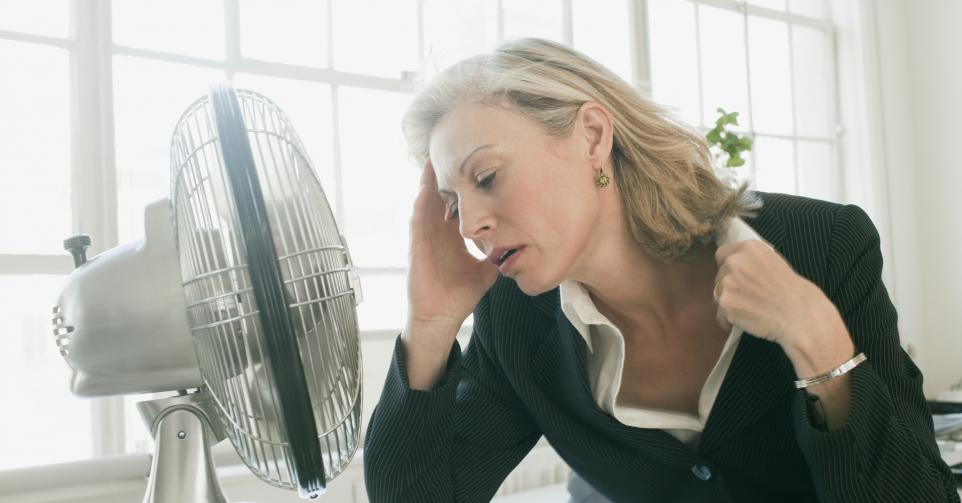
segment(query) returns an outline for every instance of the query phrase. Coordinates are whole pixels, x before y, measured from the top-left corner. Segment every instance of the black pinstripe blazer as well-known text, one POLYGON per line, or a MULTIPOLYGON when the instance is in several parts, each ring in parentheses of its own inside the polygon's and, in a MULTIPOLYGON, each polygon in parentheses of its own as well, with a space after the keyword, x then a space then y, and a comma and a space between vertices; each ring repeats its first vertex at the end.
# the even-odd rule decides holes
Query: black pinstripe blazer
POLYGON ((923 393, 921 372, 899 346, 895 310, 882 283, 878 232, 861 208, 787 195, 759 193, 764 203, 756 218, 745 220, 792 264, 796 271, 819 286, 840 310, 857 349, 867 355, 869 361, 853 370, 850 414, 844 427, 828 433, 812 428, 802 393, 793 388, 793 367, 778 345, 746 334, 742 337, 695 451, 661 430, 626 427, 596 406, 585 374, 585 343, 560 310, 558 289, 533 298, 523 294, 512 280, 500 277, 475 309, 475 331, 463 357, 457 344, 452 348, 445 378, 431 392, 412 390, 407 386, 404 353, 398 341, 383 392, 369 424, 364 454, 366 486, 372 502, 488 502, 504 479, 543 434, 574 471, 615 502, 926 502, 959 501, 952 475, 940 457, 923 393))

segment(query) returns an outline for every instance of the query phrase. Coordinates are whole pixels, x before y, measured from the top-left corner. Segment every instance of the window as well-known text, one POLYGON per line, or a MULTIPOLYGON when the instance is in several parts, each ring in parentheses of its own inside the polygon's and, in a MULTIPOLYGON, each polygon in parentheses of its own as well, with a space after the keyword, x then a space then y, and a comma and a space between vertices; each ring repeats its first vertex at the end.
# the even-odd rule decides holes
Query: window
POLYGON ((718 0, 647 0, 652 92, 654 100, 671 106, 685 121, 705 129, 713 128, 717 108, 739 112, 739 130, 754 137, 755 143, 746 165, 738 169, 740 179, 751 179, 753 188, 765 191, 784 192, 831 200, 838 200, 835 123, 834 29, 828 17, 828 4, 823 0, 766 0, 733 1, 718 0))
POLYGON ((824 0, 608 0, 400 0, 198 0, 87 2, 79 0, 0 1, 0 299, 0 393, 18 412, 5 417, 0 434, 0 469, 151 450, 151 441, 133 406, 141 397, 79 399, 69 394, 69 373, 51 337, 50 314, 61 281, 74 267, 59 243, 74 232, 93 235, 92 254, 143 237, 143 206, 169 193, 168 141, 177 118, 211 83, 226 79, 265 94, 279 104, 297 128, 362 275, 365 300, 359 308, 364 364, 364 425, 384 383, 395 336, 404 321, 408 217, 417 185, 417 169, 408 162, 399 124, 415 75, 427 78, 463 57, 490 49, 502 39, 535 35, 571 45, 613 69, 628 82, 650 83, 654 99, 674 107, 683 119, 705 129, 714 122, 716 106, 740 112, 742 130, 755 136, 756 146, 740 176, 753 177, 755 187, 835 199, 836 155, 832 27, 824 0), (643 30, 648 29, 649 54, 631 49, 643 30))
POLYGON ((365 0, 294 0, 277 3, 264 0, 198 0, 92 2, 49 0, 26 3, 0 0, 0 134, 0 299, 2 397, 18 402, 18 415, 5 417, 0 444, 13 447, 0 456, 0 470, 126 452, 148 452, 153 444, 133 405, 147 396, 78 399, 69 393, 69 372, 50 335, 50 312, 63 279, 74 267, 59 243, 74 232, 92 234, 91 255, 143 237, 144 205, 169 194, 168 144, 175 122, 191 102, 203 94, 210 83, 226 79, 269 96, 290 116, 311 158, 362 275, 365 300, 358 309, 365 366, 364 425, 380 393, 396 334, 404 323, 406 259, 410 208, 417 186, 417 169, 409 163, 399 126, 416 75, 429 76, 464 57, 493 48, 502 39, 534 35, 574 45, 632 81, 635 54, 630 50, 631 1, 619 0, 597 4, 584 0, 365 0))

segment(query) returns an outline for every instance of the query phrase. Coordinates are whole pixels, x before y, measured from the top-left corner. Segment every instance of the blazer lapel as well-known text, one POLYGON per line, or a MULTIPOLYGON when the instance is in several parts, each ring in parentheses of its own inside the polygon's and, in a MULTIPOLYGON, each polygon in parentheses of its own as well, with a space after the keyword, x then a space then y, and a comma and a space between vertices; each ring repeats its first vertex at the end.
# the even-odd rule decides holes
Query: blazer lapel
POLYGON ((765 414, 772 406, 791 394, 791 367, 781 348, 776 344, 756 337, 748 333, 743 333, 740 341, 704 428, 698 450, 707 453, 720 446, 727 440, 765 414))
POLYGON ((554 399, 555 403, 577 419, 637 452, 664 464, 680 466, 691 466, 699 461, 698 455, 682 443, 662 430, 637 428, 624 425, 597 406, 588 381, 586 366, 587 349, 584 341, 560 309, 556 290, 554 310, 556 324, 552 332, 532 355, 532 375, 542 390, 554 399))
MULTIPOLYGON (((793 393, 792 384, 794 372, 790 362, 779 345, 756 337, 746 332, 742 336, 704 428, 699 448, 700 452, 710 452, 767 412, 774 404, 793 393)), ((775 212, 763 206, 755 218, 745 218, 746 222, 760 235, 777 250, 785 250, 786 243, 784 223, 775 212)))
POLYGON ((559 403, 567 412, 574 413, 585 421, 597 422, 600 417, 606 415, 595 405, 586 371, 586 345, 560 309, 559 291, 556 289, 535 298, 535 304, 553 317, 555 321, 550 332, 532 353, 531 374, 545 392, 559 403))

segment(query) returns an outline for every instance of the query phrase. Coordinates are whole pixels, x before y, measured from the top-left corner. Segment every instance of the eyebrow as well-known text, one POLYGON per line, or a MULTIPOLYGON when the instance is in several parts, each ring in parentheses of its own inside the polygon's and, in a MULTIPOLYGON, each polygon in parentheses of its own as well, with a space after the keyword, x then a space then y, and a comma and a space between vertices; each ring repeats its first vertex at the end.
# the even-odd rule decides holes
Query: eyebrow
MULTIPOLYGON (((468 154, 462 162, 459 168, 459 176, 462 177, 464 176, 464 169, 467 164, 468 160, 476 153, 481 150, 490 147, 494 147, 494 144, 486 144, 477 147, 468 154)), ((438 190, 439 193, 446 194, 454 194, 453 192, 446 190, 438 190)))

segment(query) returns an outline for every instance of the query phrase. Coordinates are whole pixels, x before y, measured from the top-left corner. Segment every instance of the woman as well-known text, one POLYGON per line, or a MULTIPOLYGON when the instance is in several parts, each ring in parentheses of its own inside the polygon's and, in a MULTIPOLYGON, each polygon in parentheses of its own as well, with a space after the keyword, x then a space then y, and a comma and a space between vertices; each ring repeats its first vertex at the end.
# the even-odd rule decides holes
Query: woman
POLYGON ((586 482, 612 501, 900 501, 958 501, 954 482, 936 447, 918 370, 899 346, 895 311, 882 284, 878 233, 861 209, 792 196, 728 190, 714 175, 705 141, 595 62, 557 43, 528 39, 503 45, 492 54, 469 59, 442 73, 416 97, 403 122, 411 151, 425 163, 411 225, 408 323, 397 341, 391 370, 368 430, 365 451, 365 479, 371 501, 486 501, 542 435, 586 482), (472 310, 475 330, 463 357, 454 335, 472 310), (478 261, 465 248, 463 239, 471 239, 488 258, 478 261))

